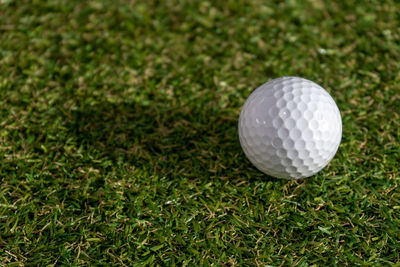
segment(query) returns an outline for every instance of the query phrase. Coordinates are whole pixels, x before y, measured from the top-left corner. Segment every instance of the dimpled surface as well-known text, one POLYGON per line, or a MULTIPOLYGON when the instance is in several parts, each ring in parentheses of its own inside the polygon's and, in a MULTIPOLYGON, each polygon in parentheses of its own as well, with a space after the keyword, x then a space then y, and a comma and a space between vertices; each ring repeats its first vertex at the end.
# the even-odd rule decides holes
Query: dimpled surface
POLYGON ((342 132, 342 124, 339 110, 335 102, 325 89, 313 82, 299 77, 282 77, 268 82, 257 88, 246 101, 241 112, 239 120, 239 136, 241 145, 247 157, 258 169, 267 174, 279 178, 294 179, 312 176, 326 166, 334 156, 340 144, 342 132))

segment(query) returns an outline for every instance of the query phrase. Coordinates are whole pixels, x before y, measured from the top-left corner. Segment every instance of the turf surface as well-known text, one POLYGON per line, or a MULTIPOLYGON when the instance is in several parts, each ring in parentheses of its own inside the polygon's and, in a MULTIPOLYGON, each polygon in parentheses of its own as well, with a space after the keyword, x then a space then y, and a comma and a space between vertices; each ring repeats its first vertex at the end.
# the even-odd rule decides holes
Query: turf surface
POLYGON ((0 265, 147 265, 246 265, 299 266, 392 265, 400 262, 400 167, 400 12, 398 1, 234 1, 142 1, 0 0, 0 265), (237 136, 237 120, 242 105, 253 89, 270 79, 286 75, 302 76, 319 83, 331 93, 342 112, 344 132, 339 152, 326 169, 309 179, 296 181, 276 180, 255 170, 242 153, 237 136))

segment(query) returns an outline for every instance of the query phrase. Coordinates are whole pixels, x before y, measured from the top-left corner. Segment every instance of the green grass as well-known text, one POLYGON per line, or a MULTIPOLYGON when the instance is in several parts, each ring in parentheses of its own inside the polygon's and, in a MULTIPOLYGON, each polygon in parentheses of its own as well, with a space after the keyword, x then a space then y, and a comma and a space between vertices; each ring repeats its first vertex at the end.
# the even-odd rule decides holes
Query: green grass
POLYGON ((354 265, 386 266, 400 263, 400 5, 397 1, 233 1, 142 1, 0 0, 0 265, 146 265, 309 266, 354 265), (278 180, 262 174, 251 165, 241 150, 237 135, 237 120, 244 101, 254 88, 270 79, 286 75, 301 76, 318 82, 329 91, 341 109, 343 122, 343 140, 337 155, 327 168, 311 178, 297 181, 278 180))

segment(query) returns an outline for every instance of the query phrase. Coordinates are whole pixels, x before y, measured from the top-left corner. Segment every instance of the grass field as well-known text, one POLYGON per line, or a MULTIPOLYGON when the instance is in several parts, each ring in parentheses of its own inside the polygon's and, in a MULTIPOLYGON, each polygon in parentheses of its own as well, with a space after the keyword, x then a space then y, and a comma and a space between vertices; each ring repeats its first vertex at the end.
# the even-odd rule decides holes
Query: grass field
POLYGON ((0 265, 96 265, 277 266, 400 266, 400 3, 396 1, 293 1, 191 1, 177 0, 155 1, 0 0, 0 265), (334 159, 322 172, 306 180, 288 181, 271 178, 256 170, 246 158, 238 141, 237 122, 241 107, 253 89, 270 79, 287 75, 301 76, 319 83, 329 91, 341 110, 343 125, 342 143, 334 159))

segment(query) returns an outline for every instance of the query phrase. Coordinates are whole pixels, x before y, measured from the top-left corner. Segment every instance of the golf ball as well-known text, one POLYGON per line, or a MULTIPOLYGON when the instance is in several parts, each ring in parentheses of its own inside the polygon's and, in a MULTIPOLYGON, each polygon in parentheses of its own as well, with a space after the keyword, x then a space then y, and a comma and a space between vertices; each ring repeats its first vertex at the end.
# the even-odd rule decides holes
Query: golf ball
POLYGON ((334 156, 340 144, 342 133, 342 123, 339 109, 334 101, 327 91, 317 84, 307 79, 296 77, 282 77, 268 82, 260 86, 249 96, 244 105, 239 118, 239 139, 244 152, 249 160, 261 171, 267 174, 278 178, 295 179, 312 176, 326 166, 334 156))

